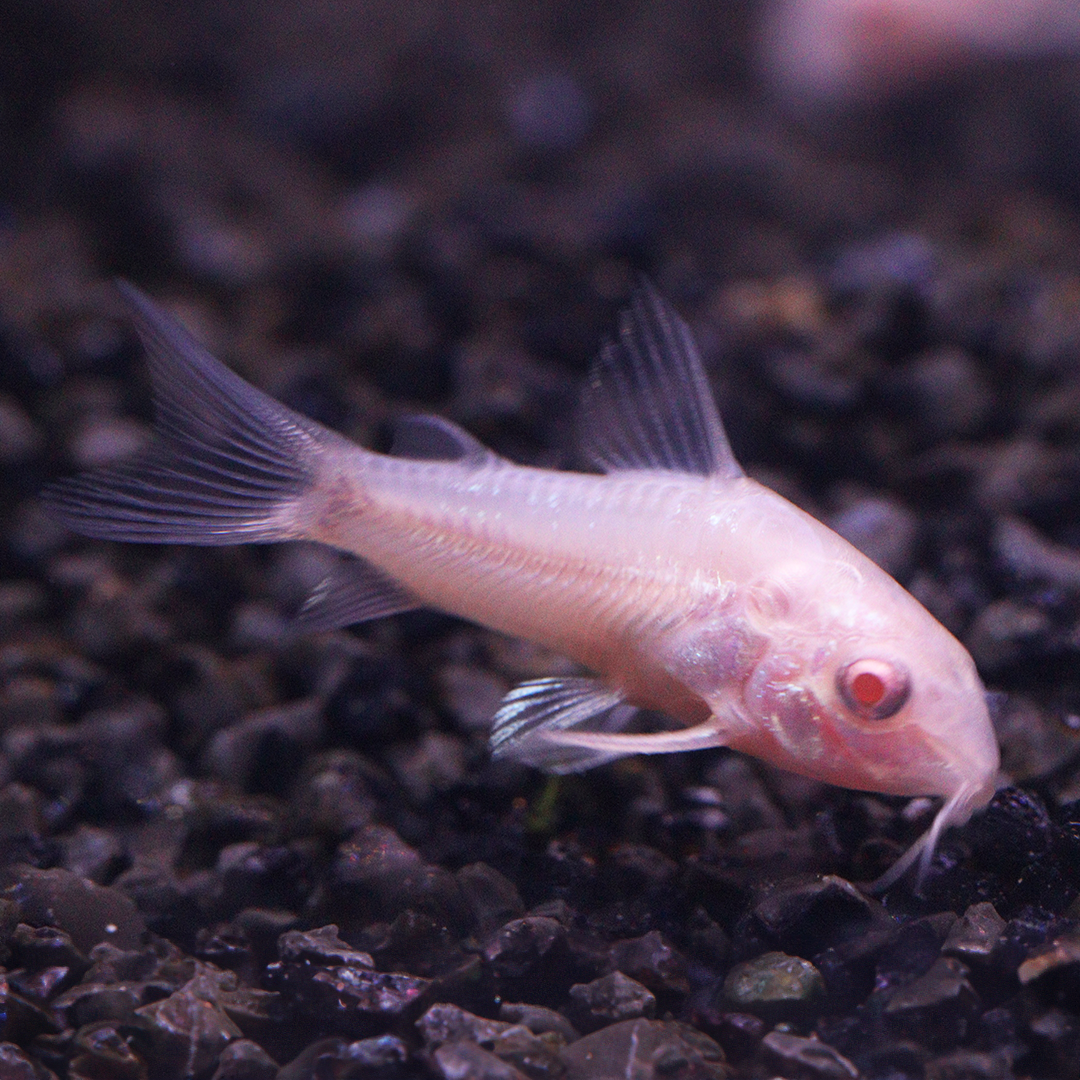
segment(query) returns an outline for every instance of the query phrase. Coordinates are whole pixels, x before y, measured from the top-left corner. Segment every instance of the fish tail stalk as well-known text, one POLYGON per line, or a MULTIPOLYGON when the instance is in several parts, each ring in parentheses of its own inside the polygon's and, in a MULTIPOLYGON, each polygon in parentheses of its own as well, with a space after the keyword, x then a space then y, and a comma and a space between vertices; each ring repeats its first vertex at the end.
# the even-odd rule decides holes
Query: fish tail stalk
POLYGON ((89 536, 120 541, 222 545, 300 538, 311 515, 310 503, 318 497, 318 466, 324 450, 339 437, 268 397, 221 364, 182 327, 130 284, 117 284, 132 313, 149 362, 155 401, 155 438, 149 449, 130 461, 59 482, 43 492, 46 502, 71 529, 89 536))

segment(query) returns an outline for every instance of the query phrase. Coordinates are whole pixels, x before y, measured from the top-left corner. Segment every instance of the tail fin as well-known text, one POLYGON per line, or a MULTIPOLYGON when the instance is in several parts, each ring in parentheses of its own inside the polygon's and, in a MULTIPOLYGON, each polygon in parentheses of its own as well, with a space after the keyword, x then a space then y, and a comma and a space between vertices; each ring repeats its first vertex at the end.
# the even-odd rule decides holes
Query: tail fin
POLYGON ((124 541, 218 545, 295 538, 295 506, 314 483, 316 456, 331 433, 261 393, 219 362, 181 326, 132 285, 121 282, 117 286, 131 310, 148 358, 154 393, 156 438, 148 451, 128 462, 59 482, 42 493, 45 501, 71 529, 90 536, 124 541))

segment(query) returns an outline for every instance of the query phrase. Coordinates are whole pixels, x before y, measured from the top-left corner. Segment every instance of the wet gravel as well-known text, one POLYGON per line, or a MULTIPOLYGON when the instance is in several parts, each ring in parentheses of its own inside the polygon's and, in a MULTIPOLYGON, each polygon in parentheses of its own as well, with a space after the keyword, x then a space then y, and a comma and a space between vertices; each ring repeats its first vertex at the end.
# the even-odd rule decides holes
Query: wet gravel
MULTIPOLYGON (((10 166, 0 190, 0 1077, 22 1080, 458 1080, 763 1077, 976 1080, 1080 1076, 1080 218, 1068 155, 1044 158, 1034 138, 1008 169, 986 172, 985 95, 1022 130, 1039 72, 1012 71, 1007 96, 978 70, 950 87, 951 155, 869 106, 816 141, 756 90, 746 62, 754 4, 707 23, 677 2, 649 21, 595 18, 558 33, 509 5, 504 20, 418 35, 413 10, 390 10, 345 60, 306 24, 242 19, 230 30, 152 4, 130 24, 60 2, 37 11, 0 3, 12 22, 0 139, 10 166), (450 416, 512 459, 553 468, 575 465, 572 408, 586 367, 640 272, 648 273, 694 326, 738 456, 752 473, 829 523, 897 577, 970 648, 990 689, 1006 776, 990 808, 944 838, 920 895, 906 879, 878 898, 861 891, 929 824, 934 804, 830 789, 723 751, 625 761, 559 780, 487 756, 486 721, 516 681, 570 670, 560 657, 432 612, 402 615, 350 631, 302 635, 290 619, 327 567, 324 553, 303 545, 200 550, 106 545, 65 534, 35 497, 47 480, 130 453, 149 437, 149 390, 139 350, 109 280, 122 273, 170 306, 229 363, 293 407, 383 449, 394 417, 418 409, 450 416), (897 138, 888 147, 864 144, 873 109, 897 138)), ((931 127, 940 100, 906 104, 931 127)), ((356 32, 325 14, 331 38, 356 32)))

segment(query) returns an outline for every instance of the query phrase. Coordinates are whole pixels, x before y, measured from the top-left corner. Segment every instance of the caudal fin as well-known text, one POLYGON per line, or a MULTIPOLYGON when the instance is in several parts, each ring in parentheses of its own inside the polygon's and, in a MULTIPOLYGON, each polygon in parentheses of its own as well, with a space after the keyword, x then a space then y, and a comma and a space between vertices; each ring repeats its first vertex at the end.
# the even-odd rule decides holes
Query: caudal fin
POLYGON ((148 358, 155 402, 155 438, 149 450, 125 463, 61 481, 42 493, 46 502, 71 529, 90 536, 125 541, 217 545, 288 539, 297 536, 295 507, 314 484, 318 449, 333 435, 254 388, 214 358, 181 325, 130 284, 117 284, 130 309, 148 358))

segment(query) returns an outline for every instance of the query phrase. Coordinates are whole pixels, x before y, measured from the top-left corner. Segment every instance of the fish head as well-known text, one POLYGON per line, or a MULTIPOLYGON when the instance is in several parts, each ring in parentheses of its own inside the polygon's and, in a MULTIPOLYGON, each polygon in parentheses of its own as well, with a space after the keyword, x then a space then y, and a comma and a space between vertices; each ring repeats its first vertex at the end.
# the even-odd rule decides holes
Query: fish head
POLYGON ((865 563, 854 576, 849 562, 834 583, 820 566, 807 582, 771 586, 764 605, 770 618, 763 651, 742 686, 738 711, 744 720, 743 732, 731 745, 783 767, 845 787, 905 796, 942 796, 949 807, 948 824, 959 824, 992 798, 999 764, 999 753, 982 685, 967 649, 905 591, 873 564, 865 563))

